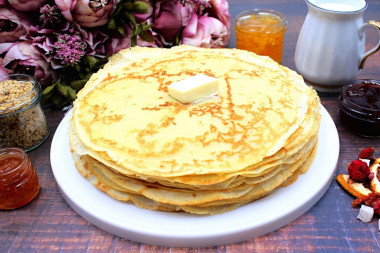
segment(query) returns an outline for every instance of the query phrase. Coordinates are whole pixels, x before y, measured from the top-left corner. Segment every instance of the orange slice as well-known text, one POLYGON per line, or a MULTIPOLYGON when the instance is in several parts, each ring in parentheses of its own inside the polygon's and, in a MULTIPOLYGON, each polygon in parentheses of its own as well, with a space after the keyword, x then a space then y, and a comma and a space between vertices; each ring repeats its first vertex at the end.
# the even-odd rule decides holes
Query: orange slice
POLYGON ((337 180, 342 187, 348 192, 352 195, 357 198, 362 198, 368 196, 372 191, 364 186, 362 183, 355 182, 349 179, 349 175, 341 174, 340 173, 337 177, 337 180))
POLYGON ((380 182, 378 176, 378 170, 380 163, 380 158, 377 158, 374 163, 374 164, 371 165, 370 170, 374 175, 374 176, 370 183, 370 187, 372 191, 376 193, 380 193, 380 182))

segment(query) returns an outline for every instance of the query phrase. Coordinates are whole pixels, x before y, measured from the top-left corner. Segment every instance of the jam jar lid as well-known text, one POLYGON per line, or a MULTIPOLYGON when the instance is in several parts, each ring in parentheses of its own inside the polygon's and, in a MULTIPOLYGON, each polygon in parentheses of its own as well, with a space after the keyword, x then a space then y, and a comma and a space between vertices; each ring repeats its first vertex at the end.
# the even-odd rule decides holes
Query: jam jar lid
POLYGON ((380 121, 380 80, 363 79, 359 79, 351 82, 345 86, 343 88, 338 101, 339 106, 343 109, 347 111, 356 117, 366 119, 372 121, 380 121))

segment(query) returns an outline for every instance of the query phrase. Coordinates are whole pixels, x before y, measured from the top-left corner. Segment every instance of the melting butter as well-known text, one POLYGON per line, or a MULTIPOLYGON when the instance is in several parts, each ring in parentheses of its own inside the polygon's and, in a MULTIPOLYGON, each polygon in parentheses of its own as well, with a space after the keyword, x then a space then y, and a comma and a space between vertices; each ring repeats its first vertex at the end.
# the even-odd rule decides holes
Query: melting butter
POLYGON ((182 103, 187 104, 204 98, 209 97, 218 93, 218 79, 213 77, 208 76, 203 74, 198 74, 187 78, 173 83, 168 86, 169 95, 176 99, 182 103))

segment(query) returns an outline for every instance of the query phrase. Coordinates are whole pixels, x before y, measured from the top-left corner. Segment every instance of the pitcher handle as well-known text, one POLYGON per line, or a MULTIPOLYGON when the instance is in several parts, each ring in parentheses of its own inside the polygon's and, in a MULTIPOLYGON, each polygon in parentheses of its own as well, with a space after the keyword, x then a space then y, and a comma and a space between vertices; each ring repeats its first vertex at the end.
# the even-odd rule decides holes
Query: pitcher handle
POLYGON ((370 20, 372 21, 367 21, 365 25, 372 25, 376 27, 378 29, 379 33, 379 41, 375 47, 364 54, 360 61, 359 68, 362 69, 364 68, 364 64, 366 59, 371 55, 377 52, 380 48, 380 22, 378 21, 370 20))

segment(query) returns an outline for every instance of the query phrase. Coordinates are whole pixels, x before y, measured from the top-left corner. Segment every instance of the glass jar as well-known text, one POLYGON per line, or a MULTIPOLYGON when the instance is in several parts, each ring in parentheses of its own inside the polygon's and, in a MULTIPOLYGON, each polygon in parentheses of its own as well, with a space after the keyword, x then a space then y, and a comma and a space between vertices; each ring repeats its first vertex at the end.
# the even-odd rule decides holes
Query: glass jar
POLYGON ((376 80, 360 79, 352 82, 345 86, 344 86, 338 99, 339 112, 339 116, 341 120, 347 127, 360 135, 368 137, 375 137, 380 138, 380 81, 376 80))
POLYGON ((34 199, 37 194, 38 194, 40 187, 36 172, 28 156, 23 149, 17 148, 5 148, 0 150, 0 209, 5 210, 14 209, 25 205, 34 199))
POLYGON ((0 148, 9 147, 18 147, 23 148, 26 152, 38 146, 46 140, 49 134, 45 115, 40 103, 42 96, 41 86, 34 77, 23 74, 12 74, 4 76, 0 76, 0 148))
POLYGON ((279 63, 281 63, 282 59, 284 35, 286 30, 287 23, 286 18, 281 12, 267 9, 255 9, 244 11, 238 14, 235 20, 236 42, 236 48, 251 51, 259 55, 268 56, 279 63))

